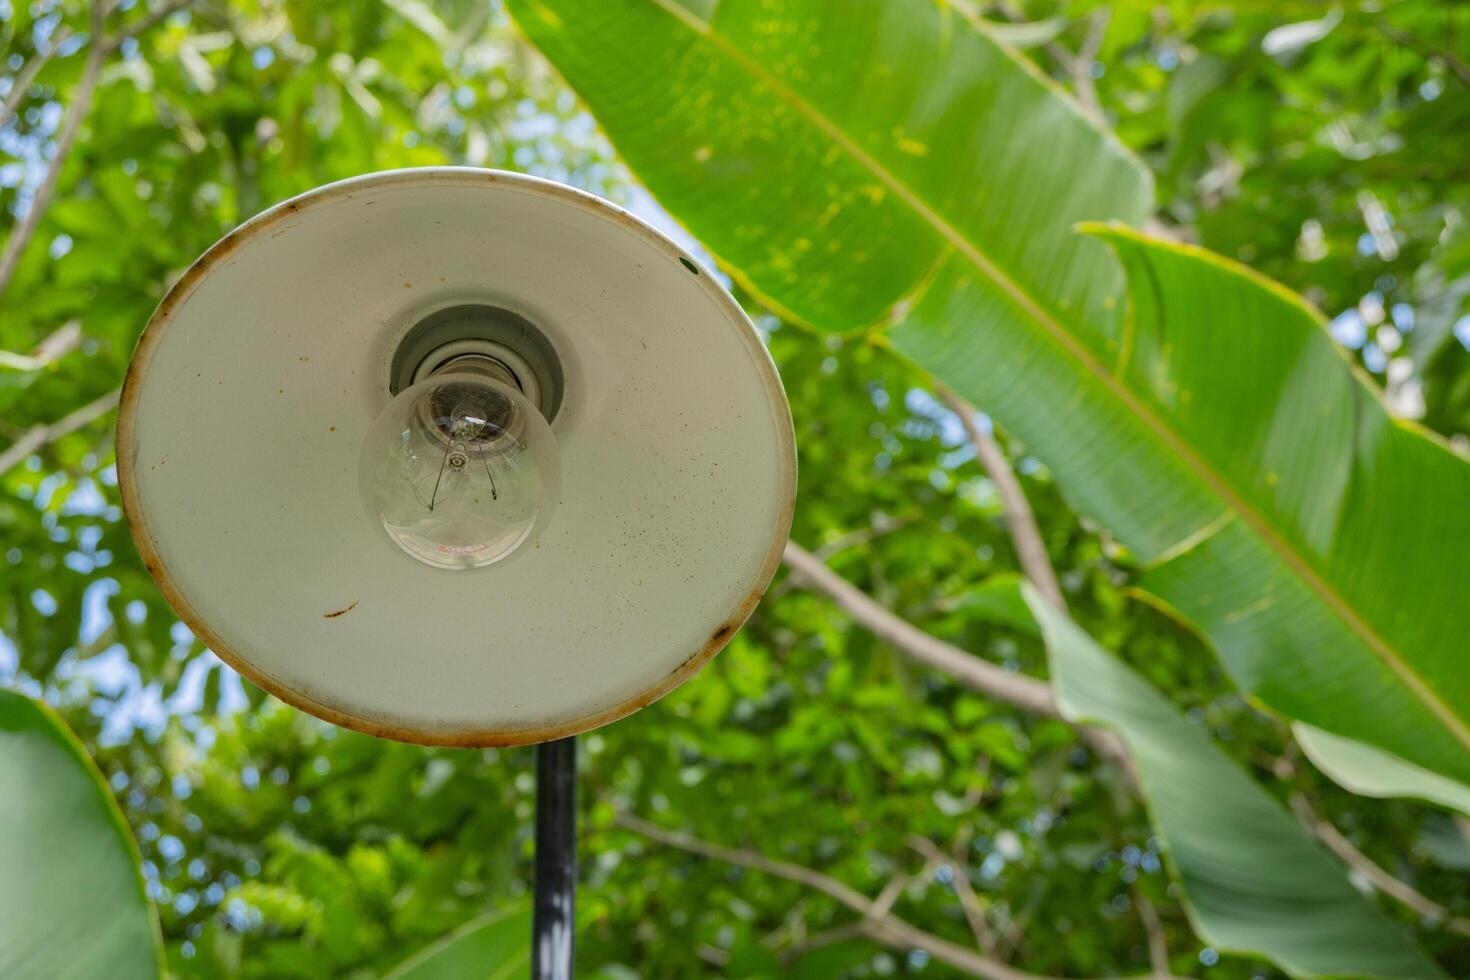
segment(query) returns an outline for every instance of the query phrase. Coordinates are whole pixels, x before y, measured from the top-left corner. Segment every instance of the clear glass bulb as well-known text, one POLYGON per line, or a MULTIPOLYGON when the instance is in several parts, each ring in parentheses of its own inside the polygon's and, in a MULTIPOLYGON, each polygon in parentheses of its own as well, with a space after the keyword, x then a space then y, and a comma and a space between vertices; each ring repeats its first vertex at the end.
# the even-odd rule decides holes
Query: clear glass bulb
POLYGON ((421 562, 444 569, 476 569, 497 562, 534 539, 547 524, 559 497, 559 455, 552 430, 540 412, 519 390, 499 379, 487 358, 463 357, 398 393, 375 419, 360 449, 359 482, 366 509, 401 549, 421 562))

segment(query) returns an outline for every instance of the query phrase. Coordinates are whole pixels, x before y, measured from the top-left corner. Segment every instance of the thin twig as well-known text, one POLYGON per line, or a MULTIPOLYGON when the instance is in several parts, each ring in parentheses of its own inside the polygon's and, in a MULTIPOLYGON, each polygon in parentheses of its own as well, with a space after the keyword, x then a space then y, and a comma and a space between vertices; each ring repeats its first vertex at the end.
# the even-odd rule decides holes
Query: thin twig
POLYGON ((1177 243, 1190 243, 1195 236, 1188 228, 1168 222, 1156 214, 1144 218, 1143 229, 1150 236, 1177 243))
POLYGON ((861 921, 848 923, 819 932, 799 942, 794 943, 781 953, 782 967, 789 967, 794 960, 808 952, 865 935, 861 921))
POLYGON ((1135 887, 1132 894, 1132 900, 1147 937, 1150 964, 1155 974, 1164 975, 1169 973, 1169 955, 1166 936, 1160 916, 1152 903, 1141 890, 1135 887))
POLYGON ((695 949, 696 955, 709 964, 717 968, 722 969, 728 965, 730 954, 725 950, 706 944, 700 944, 695 949))
POLYGON ((1397 258, 1399 251, 1399 246, 1394 234, 1390 216, 1376 195, 1371 190, 1363 189, 1356 194, 1356 202, 1378 255, 1385 261, 1391 261, 1397 258))
MULTIPOLYGON (((913 523, 916 518, 913 514, 896 518, 880 514, 873 518, 869 526, 842 533, 828 541, 813 552, 814 556, 824 564, 839 553, 854 547, 870 544, 913 523)), ((795 576, 789 576, 774 586, 767 594, 767 601, 781 598, 794 588, 799 587, 795 576)))
POLYGON ((26 246, 37 229, 55 191, 81 123, 90 112, 101 68, 109 50, 104 35, 104 0, 93 0, 91 11, 91 34, 88 40, 88 54, 82 77, 75 90, 55 145, 55 151, 42 181, 33 195, 27 211, 12 231, 0 255, 0 299, 4 295, 26 246))
MULTIPOLYGON (((87 58, 81 79, 72 94, 70 104, 55 143, 54 153, 41 182, 36 189, 24 215, 14 228, 0 253, 0 300, 4 296, 25 249, 34 235, 54 195, 81 124, 90 112, 103 64, 128 38, 134 37, 187 6, 195 0, 172 0, 119 31, 114 38, 105 37, 105 0, 93 0, 87 58)), ((19 79, 6 101, 6 111, 0 118, 1 125, 13 109, 12 98, 16 107, 31 79, 19 79)), ((47 51, 54 51, 57 45, 53 44, 47 51)))
POLYGON ((1046 878, 1041 878, 1039 882, 1039 888, 1017 914, 1015 912, 1006 927, 1000 943, 998 955, 1003 960, 1009 960, 1015 953, 1025 936, 1026 927, 1045 896, 1047 888, 1046 878))
MULTIPOLYGON (((1065 46, 1054 40, 1045 43, 1042 48, 1062 69, 1070 75, 1073 55, 1065 46)), ((991 6, 994 11, 1007 21, 1014 23, 1026 23, 1028 19, 1025 13, 1004 0, 998 0, 991 6)))
POLYGON ((834 878, 810 868, 765 857, 757 852, 727 847, 664 828, 630 813, 619 811, 615 816, 615 823, 657 842, 705 857, 756 870, 799 883, 827 895, 843 905, 862 914, 868 914, 873 904, 866 896, 834 878))
POLYGON ((1106 125, 1106 118, 1097 92, 1092 70, 1104 42, 1111 15, 1109 8, 1103 6, 1093 12, 1089 21, 1088 32, 1068 67, 1074 91, 1080 104, 1099 124, 1106 125))
MULTIPOLYGON (((1098 8, 1090 19, 1088 32, 1078 52, 1074 54, 1066 46, 1055 40, 1046 42, 1041 48, 1057 65, 1072 83, 1075 98, 1087 116, 1100 125, 1106 125, 1106 121, 1091 73, 1091 68, 1103 43, 1110 16, 1107 8, 1098 8)), ((1003 0, 998 0, 992 7, 1002 18, 1013 23, 1023 23, 1027 21, 1025 13, 1003 0)))
POLYGON ((117 628, 115 622, 108 626, 91 641, 75 648, 74 655, 77 661, 85 661, 101 653, 106 650, 117 642, 117 628))
POLYGON ((814 552, 823 562, 828 561, 837 554, 850 548, 870 544, 888 535, 899 531, 912 524, 916 518, 915 514, 895 517, 880 514, 875 517, 868 526, 841 534, 825 543, 814 552))
POLYGON ((1440 923, 1447 929, 1460 935, 1470 937, 1470 918, 1454 915, 1444 906, 1425 896, 1381 867, 1349 841, 1331 822, 1318 813, 1303 793, 1292 793, 1289 801, 1292 808, 1302 822, 1343 862, 1363 875, 1375 888, 1426 918, 1440 923))
POLYGON ((1376 26, 1383 35, 1394 42, 1408 47, 1427 59, 1437 58, 1443 61, 1446 66, 1462 84, 1470 86, 1470 66, 1451 51, 1437 49, 1423 43, 1413 34, 1379 21, 1376 26))
POLYGON ((50 39, 45 50, 35 52, 15 75, 11 86, 0 109, 0 127, 4 127, 18 110, 39 72, 56 53, 60 46, 72 37, 75 33, 68 27, 62 25, 50 39))
POLYGON ((991 435, 980 427, 976 419, 976 409, 956 393, 943 386, 937 386, 937 392, 943 401, 960 419, 982 466, 996 488, 1022 571, 1042 595, 1063 612, 1067 606, 1033 513, 1025 494, 1004 453, 991 435))
POLYGON ((119 391, 115 390, 70 413, 54 423, 36 425, 27 430, 0 454, 0 477, 44 446, 81 428, 111 411, 118 403, 119 391))
POLYGON ((956 895, 978 946, 988 955, 995 957, 997 950, 995 937, 986 917, 985 910, 969 879, 967 870, 964 864, 942 850, 929 839, 914 833, 907 838, 909 845, 922 854, 932 863, 949 868, 956 895))
POLYGON ((123 27, 115 38, 110 41, 108 47, 109 53, 116 50, 127 39, 140 35, 173 14, 193 4, 196 0, 169 0, 171 1, 152 11, 142 18, 123 27))
POLYGON ((932 867, 926 866, 923 872, 918 875, 896 874, 887 882, 876 898, 872 900, 869 915, 882 916, 889 914, 903 891, 932 872, 932 867))
POLYGON ((0 351, 0 366, 20 371, 35 371, 46 367, 78 347, 82 341, 81 321, 71 320, 41 340, 31 354, 27 355, 16 354, 8 351, 0 351))
POLYGON ((771 859, 755 851, 727 847, 667 829, 627 813, 619 811, 614 818, 617 824, 659 843, 700 856, 747 868, 799 883, 825 894, 860 915, 862 934, 893 949, 904 951, 917 949, 959 971, 987 980, 1054 980, 1044 976, 1019 970, 993 958, 923 930, 889 913, 875 914, 875 903, 861 893, 826 874, 804 866, 771 859))

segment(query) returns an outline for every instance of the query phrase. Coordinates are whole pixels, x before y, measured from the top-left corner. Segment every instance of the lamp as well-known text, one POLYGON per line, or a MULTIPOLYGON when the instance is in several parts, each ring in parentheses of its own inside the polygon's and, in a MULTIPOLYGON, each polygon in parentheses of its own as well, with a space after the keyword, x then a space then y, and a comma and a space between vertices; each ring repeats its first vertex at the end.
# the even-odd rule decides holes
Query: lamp
POLYGON ((144 562, 181 618, 223 661, 283 700, 335 724, 389 738, 432 745, 499 746, 559 740, 620 718, 671 690, 711 659, 752 611, 777 567, 793 513, 795 458, 790 416, 778 376, 752 325, 724 288, 671 241, 618 207, 563 185, 507 173, 455 167, 382 172, 325 186, 271 208, 217 242, 168 292, 141 336, 124 384, 118 424, 118 474, 127 520, 144 562))

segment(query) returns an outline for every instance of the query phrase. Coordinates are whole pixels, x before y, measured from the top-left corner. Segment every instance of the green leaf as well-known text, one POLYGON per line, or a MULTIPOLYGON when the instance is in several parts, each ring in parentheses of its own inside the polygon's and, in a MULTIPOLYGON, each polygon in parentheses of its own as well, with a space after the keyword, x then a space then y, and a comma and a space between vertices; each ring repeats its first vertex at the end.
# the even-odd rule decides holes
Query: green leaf
POLYGON ((1447 868, 1470 873, 1470 823, 1463 818, 1454 818, 1436 814, 1425 822, 1417 843, 1433 862, 1447 868))
POLYGON ((531 909, 518 906, 493 912, 470 922, 421 950, 388 973, 384 980, 510 980, 530 980, 531 909))
POLYGON ((852 939, 818 947, 802 954, 795 959, 783 975, 788 980, 830 980, 835 977, 844 977, 874 958, 877 949, 871 941, 864 939, 852 939))
POLYGON ((1444 976, 1374 905, 1354 888, 1339 865, 1309 837, 1301 825, 1161 695, 1123 663, 1105 652, 1069 619, 1028 587, 1026 597, 1043 631, 1061 712, 1073 722, 1103 724, 1122 735, 1136 763, 1152 820, 1176 877, 1185 888, 1190 919, 1200 937, 1220 949, 1265 955, 1296 976, 1340 975, 1423 978, 1444 976))
POLYGON ((1394 419, 1331 343, 1316 312, 1281 287, 1204 251, 1150 241, 1128 230, 1099 230, 1118 250, 1131 275, 1135 357, 1129 371, 1134 387, 1168 419, 1168 431, 1224 506, 1216 516, 1170 548, 1151 554, 1140 584, 1211 638, 1235 680, 1267 706, 1322 730, 1370 743, 1422 768, 1464 782, 1470 781, 1470 677, 1460 664, 1466 605, 1455 598, 1466 553, 1456 543, 1470 538, 1470 467, 1441 443, 1394 419), (1413 555, 1413 575, 1395 572, 1413 555))
POLYGON ((43 980, 159 977, 163 968, 161 943, 155 914, 144 893, 138 853, 121 814, 99 772, 76 738, 50 708, 12 691, 0 690, 0 795, 0 934, 0 977, 43 980))
POLYGON ((1393 421, 1332 345, 1317 315, 1283 290, 1205 254, 1108 231, 1132 278, 1132 311, 1125 316, 1121 268, 1074 224, 1099 217, 1138 223, 1151 208, 1151 182, 1138 164, 1025 63, 954 6, 923 1, 725 0, 704 14, 670 0, 509 0, 518 23, 585 99, 635 173, 738 279, 784 317, 827 330, 887 329, 887 343, 990 413, 1049 467, 1072 504, 1108 527, 1149 570, 1143 585, 1214 641, 1234 679, 1268 707, 1328 731, 1369 742, 1430 771, 1470 783, 1470 674, 1459 662, 1470 610, 1458 594, 1470 560, 1470 466, 1439 444, 1393 421))
POLYGON ((1287 24, 1273 29, 1261 41, 1262 50, 1273 57, 1284 58, 1298 53, 1305 48, 1328 36, 1342 20, 1342 12, 1333 8, 1325 17, 1316 20, 1287 24))
POLYGON ((639 980, 640 974, 631 968, 621 964, 613 963, 597 967, 590 975, 589 980, 639 980))
POLYGON ((736 929, 735 939, 730 950, 729 959, 722 972, 724 976, 732 978, 758 978, 778 975, 780 967, 775 954, 764 946, 748 924, 742 922, 736 929))
POLYGON ((711 4, 713 21, 674 0, 513 0, 508 6, 522 28, 584 98, 642 181, 728 268, 789 318, 824 329, 847 330, 890 323, 929 298, 960 297, 997 318, 1029 317, 1018 297, 1033 293, 1072 310, 1100 340, 1121 330, 1118 270, 1102 248, 1071 233, 1072 223, 1089 218, 1143 219, 1152 197, 1148 175, 1112 138, 1091 126, 1054 86, 955 6, 918 0, 857 0, 843 4, 803 0, 775 5, 739 0, 711 4))
POLYGON ((945 605, 946 611, 986 622, 997 623, 1028 634, 1036 635, 1037 627, 1021 593, 1022 577, 1012 572, 993 575, 945 605))
POLYGON ((1315 766, 1344 788, 1360 795, 1382 798, 1409 797, 1428 800, 1470 815, 1470 787, 1427 771, 1370 745, 1337 736, 1308 725, 1298 723, 1293 725, 1293 732, 1300 746, 1315 766))

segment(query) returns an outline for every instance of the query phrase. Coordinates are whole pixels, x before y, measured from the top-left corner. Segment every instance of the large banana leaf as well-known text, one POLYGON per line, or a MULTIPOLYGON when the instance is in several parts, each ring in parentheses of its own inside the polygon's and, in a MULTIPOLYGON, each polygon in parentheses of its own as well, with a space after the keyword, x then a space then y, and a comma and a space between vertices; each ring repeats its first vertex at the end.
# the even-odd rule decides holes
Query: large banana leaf
POLYGON ((136 847, 112 796, 78 740, 49 708, 11 691, 0 690, 0 976, 17 980, 85 980, 102 977, 124 980, 162 975, 161 940, 152 907, 145 897, 136 847))
POLYGON ((1296 976, 1442 977, 1442 973, 1348 880, 1341 866, 1316 844, 1293 817, 1142 678, 1106 652, 1058 610, 1028 587, 1027 600, 1043 630, 1060 710, 1072 721, 1103 724, 1121 734, 1137 763, 1151 817, 1175 876, 1186 886, 1186 909, 1199 937, 1221 949, 1266 955, 1296 976))
POLYGON ((1141 168, 1016 55, 953 7, 928 0, 507 0, 520 26, 582 95, 640 179, 742 282, 787 317, 827 330, 886 328, 888 343, 992 414, 1049 465, 1075 507, 1107 525, 1150 570, 1144 586, 1210 636, 1236 680, 1266 705, 1332 733, 1363 740, 1429 771, 1470 783, 1470 672, 1463 663, 1470 608, 1458 593, 1470 572, 1470 466, 1438 444, 1396 423, 1333 348, 1316 315, 1284 291, 1206 256, 1114 234, 1133 279, 1133 313, 1127 316, 1119 265, 1072 225, 1091 218, 1138 222, 1150 208, 1150 183, 1141 168))

